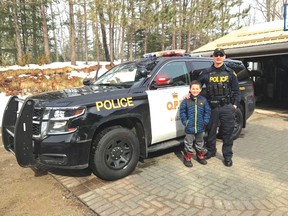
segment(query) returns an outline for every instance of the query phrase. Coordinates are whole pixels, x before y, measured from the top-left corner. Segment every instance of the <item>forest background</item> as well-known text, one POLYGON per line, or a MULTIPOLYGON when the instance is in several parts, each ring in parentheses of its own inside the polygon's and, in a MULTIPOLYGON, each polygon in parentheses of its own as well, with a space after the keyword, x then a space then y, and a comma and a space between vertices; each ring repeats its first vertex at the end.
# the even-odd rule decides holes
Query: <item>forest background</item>
POLYGON ((71 61, 72 66, 78 61, 108 61, 113 63, 115 59, 122 61, 135 59, 141 57, 144 53, 161 50, 174 49, 185 49, 187 53, 236 29, 259 22, 266 22, 283 19, 283 5, 288 0, 155 0, 1 0, 0 5, 0 65, 4 66, 16 64, 20 65, 35 64, 47 64, 52 62, 71 61))
POLYGON ((28 95, 74 87, 81 86, 83 81, 83 76, 70 76, 75 72, 83 72, 90 76, 100 68, 106 70, 115 64, 125 61, 141 58, 144 53, 162 50, 177 49, 184 49, 189 53, 193 50, 230 32, 249 25, 283 19, 283 4, 287 3, 287 0, 0 0, 0 92, 7 96, 23 94, 28 95), (57 67, 50 64, 58 62, 57 67), (10 67, 17 64, 17 69, 10 67))

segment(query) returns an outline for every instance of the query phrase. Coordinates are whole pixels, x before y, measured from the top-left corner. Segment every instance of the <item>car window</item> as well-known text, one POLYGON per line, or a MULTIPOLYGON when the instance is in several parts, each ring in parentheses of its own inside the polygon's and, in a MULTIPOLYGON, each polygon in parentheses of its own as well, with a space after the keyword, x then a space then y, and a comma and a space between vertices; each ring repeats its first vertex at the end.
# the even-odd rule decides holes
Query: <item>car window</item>
POLYGON ((134 62, 131 63, 121 64, 114 67, 98 78, 94 83, 96 85, 106 85, 122 87, 128 88, 132 87, 136 87, 144 78, 141 76, 140 71, 141 70, 140 65, 139 65, 134 62))
POLYGON ((211 61, 193 61, 192 66, 193 66, 193 70, 198 70, 211 67, 211 66, 213 62, 211 61))
POLYGON ((174 62, 170 62, 165 65, 162 67, 154 78, 152 84, 154 87, 167 86, 176 86, 189 85, 189 81, 188 70, 185 62, 183 61, 176 61, 174 62))
POLYGON ((190 78, 191 80, 195 80, 198 79, 199 74, 202 70, 202 69, 211 67, 211 66, 213 62, 211 61, 193 61, 192 64, 192 70, 190 74, 190 78))

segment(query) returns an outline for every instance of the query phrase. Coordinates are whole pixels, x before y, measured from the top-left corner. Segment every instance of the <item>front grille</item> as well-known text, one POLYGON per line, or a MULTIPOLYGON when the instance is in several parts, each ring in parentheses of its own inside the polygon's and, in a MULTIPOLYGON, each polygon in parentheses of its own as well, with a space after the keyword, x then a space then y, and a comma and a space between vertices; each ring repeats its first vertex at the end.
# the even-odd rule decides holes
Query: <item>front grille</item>
POLYGON ((40 135, 41 131, 41 127, 40 124, 33 123, 32 128, 32 134, 37 136, 40 135))
POLYGON ((35 136, 39 136, 41 133, 41 122, 44 110, 45 109, 34 108, 33 117, 32 134, 35 136))
POLYGON ((33 121, 37 121, 38 120, 39 122, 42 118, 42 114, 43 116, 44 109, 34 108, 33 117, 33 121))

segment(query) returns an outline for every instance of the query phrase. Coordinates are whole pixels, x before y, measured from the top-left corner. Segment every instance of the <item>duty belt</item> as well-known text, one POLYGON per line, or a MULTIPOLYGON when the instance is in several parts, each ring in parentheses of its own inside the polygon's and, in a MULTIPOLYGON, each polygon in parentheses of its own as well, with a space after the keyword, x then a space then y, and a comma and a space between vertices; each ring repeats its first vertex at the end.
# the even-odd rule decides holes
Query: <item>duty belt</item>
POLYGON ((209 101, 210 103, 211 108, 214 108, 218 106, 218 105, 223 106, 226 104, 230 104, 231 102, 232 101, 228 98, 221 98, 217 99, 213 99, 209 101))

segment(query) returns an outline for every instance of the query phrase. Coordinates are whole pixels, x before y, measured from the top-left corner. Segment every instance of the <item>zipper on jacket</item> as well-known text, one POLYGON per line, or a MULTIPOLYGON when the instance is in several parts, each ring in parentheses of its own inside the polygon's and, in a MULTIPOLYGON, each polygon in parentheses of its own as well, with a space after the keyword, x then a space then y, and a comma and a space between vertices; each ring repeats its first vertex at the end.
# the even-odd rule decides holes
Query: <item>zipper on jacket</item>
POLYGON ((197 97, 195 97, 195 117, 194 115, 195 121, 194 120, 195 124, 194 126, 195 128, 195 135, 197 132, 197 123, 198 117, 197 119, 198 111, 198 104, 197 97))

